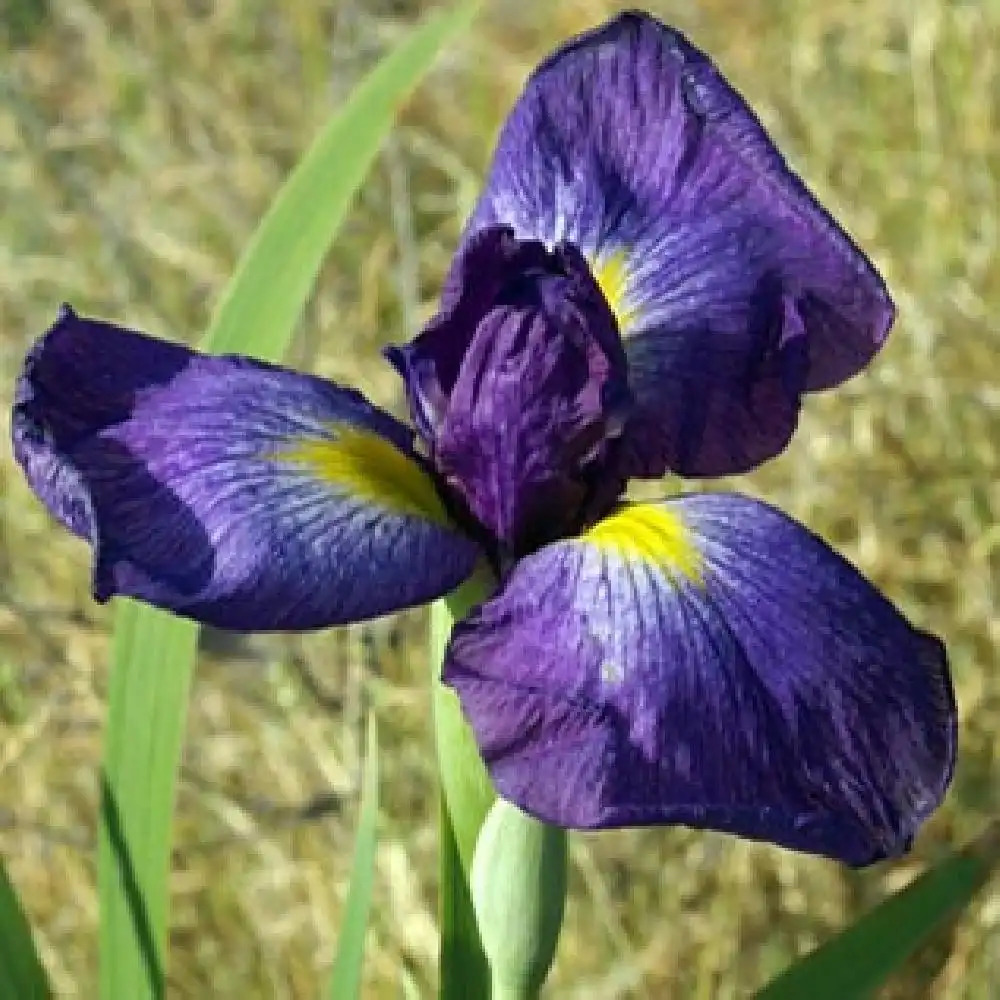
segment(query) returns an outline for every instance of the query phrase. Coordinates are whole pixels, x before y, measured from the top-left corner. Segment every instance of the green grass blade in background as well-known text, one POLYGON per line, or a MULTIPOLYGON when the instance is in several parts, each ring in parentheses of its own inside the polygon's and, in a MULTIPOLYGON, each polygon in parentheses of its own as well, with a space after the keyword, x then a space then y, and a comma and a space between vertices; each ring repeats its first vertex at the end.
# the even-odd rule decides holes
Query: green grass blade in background
POLYGON ((375 868, 378 807, 378 748, 375 718, 371 716, 368 724, 362 793, 351 878, 328 994, 331 1000, 349 1000, 360 996, 366 931, 371 907, 375 868))
POLYGON ((1000 863, 1000 823, 994 823, 973 843, 939 863, 842 932, 791 967, 756 995, 756 1000, 865 1000, 873 997, 890 976, 920 945, 930 934, 944 926, 963 911, 1000 863))
POLYGON ((15 890, 7 875, 4 864, 0 864, 0 997, 21 1000, 42 1000, 51 996, 51 992, 46 975, 37 954, 29 925, 15 890))
MULTIPOLYGON (((101 995, 105 1000, 159 1000, 164 992, 170 838, 176 778, 197 640, 197 627, 150 608, 123 601, 117 610, 102 784, 99 860, 101 995)), ((276 361, 286 350, 321 263, 400 106, 430 66, 439 49, 471 20, 479 4, 467 3, 429 18, 366 77, 295 168, 259 227, 224 295, 205 341, 206 350, 242 353, 276 361)))

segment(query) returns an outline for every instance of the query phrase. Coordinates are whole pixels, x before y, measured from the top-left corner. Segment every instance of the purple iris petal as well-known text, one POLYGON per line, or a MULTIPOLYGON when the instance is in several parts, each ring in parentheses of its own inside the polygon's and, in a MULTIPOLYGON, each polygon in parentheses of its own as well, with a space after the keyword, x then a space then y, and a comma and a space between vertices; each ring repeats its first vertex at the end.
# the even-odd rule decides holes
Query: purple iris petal
POLYGON ((612 453, 630 406, 623 349, 613 317, 582 256, 571 246, 549 252, 538 242, 518 242, 507 228, 490 228, 471 241, 457 268, 458 279, 444 297, 442 311, 413 343, 387 353, 406 381, 414 416, 428 442, 435 467, 496 539, 514 551, 523 551, 574 529, 595 502, 608 507, 624 484, 612 465, 612 453))
POLYGON ((834 386, 864 368, 886 337, 895 312, 881 279, 865 257, 789 169, 752 112, 704 55, 680 34, 645 14, 627 13, 565 45, 535 71, 502 131, 485 190, 467 229, 467 240, 487 225, 510 224, 519 238, 577 245, 589 260, 626 334, 630 385, 639 405, 626 433, 630 474, 655 476, 667 469, 694 475, 741 472, 780 452, 796 427, 800 393, 834 386))
POLYGON ((409 431, 356 393, 314 378, 237 357, 209 357, 102 322, 82 319, 67 309, 29 355, 17 391, 13 421, 14 451, 37 495, 68 528, 94 545, 94 591, 100 601, 117 594, 135 597, 219 627, 252 630, 310 628, 358 620, 429 600, 455 587, 470 571, 477 556, 476 546, 451 526, 433 482, 411 450, 409 431))
POLYGON ((624 507, 575 540, 555 543, 520 562, 498 595, 457 626, 447 655, 445 680, 457 690, 499 792, 533 814, 559 825, 585 828, 672 823, 720 830, 862 865, 907 849, 917 828, 941 800, 952 775, 956 737, 955 706, 944 649, 938 640, 912 628, 879 593, 815 536, 770 507, 737 495, 692 495, 665 504, 624 507))

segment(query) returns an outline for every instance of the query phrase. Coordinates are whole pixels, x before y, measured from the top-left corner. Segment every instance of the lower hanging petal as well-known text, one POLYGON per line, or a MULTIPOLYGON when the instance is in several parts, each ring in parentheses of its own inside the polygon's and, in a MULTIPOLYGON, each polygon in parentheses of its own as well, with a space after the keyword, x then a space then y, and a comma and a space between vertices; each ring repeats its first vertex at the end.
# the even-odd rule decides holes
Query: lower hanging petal
POLYGON ((869 583, 814 535, 769 506, 735 495, 704 493, 657 505, 626 505, 579 538, 548 546, 519 563, 497 596, 456 627, 446 661, 445 680, 457 690, 500 794, 547 822, 578 828, 673 824, 715 829, 861 865, 907 850, 917 828, 941 801, 952 774, 956 741, 955 705, 944 647, 937 639, 913 628, 869 583))
POLYGON ((427 601, 455 587, 472 570, 478 548, 451 523, 432 479, 412 450, 408 429, 355 393, 322 380, 239 357, 210 357, 102 322, 83 319, 66 310, 31 352, 18 385, 13 417, 14 451, 33 489, 59 520, 94 547, 94 593, 100 601, 117 594, 135 597, 217 627, 245 630, 302 629, 355 621, 427 601))

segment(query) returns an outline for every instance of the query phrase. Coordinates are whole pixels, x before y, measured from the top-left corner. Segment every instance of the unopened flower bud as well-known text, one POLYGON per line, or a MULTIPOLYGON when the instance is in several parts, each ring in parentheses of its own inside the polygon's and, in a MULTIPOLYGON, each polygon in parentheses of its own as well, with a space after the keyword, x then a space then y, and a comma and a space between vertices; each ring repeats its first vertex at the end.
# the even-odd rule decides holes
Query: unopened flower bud
POLYGON ((477 841, 471 873, 472 899, 483 946, 491 968, 493 1000, 530 1000, 536 996, 551 966, 562 922, 566 895, 566 831, 537 821, 508 802, 498 799, 490 810, 477 841))

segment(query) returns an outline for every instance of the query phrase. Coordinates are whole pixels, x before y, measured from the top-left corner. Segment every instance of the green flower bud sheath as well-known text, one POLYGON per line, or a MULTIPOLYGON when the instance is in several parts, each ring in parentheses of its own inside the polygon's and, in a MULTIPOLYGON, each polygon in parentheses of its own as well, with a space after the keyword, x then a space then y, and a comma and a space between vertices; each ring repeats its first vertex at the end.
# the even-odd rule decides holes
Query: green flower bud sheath
POLYGON ((478 839, 472 867, 471 882, 472 899, 481 939, 491 970, 492 1000, 535 1000, 552 963, 562 923, 566 897, 567 831, 538 821, 505 800, 497 799, 489 812, 478 839))

